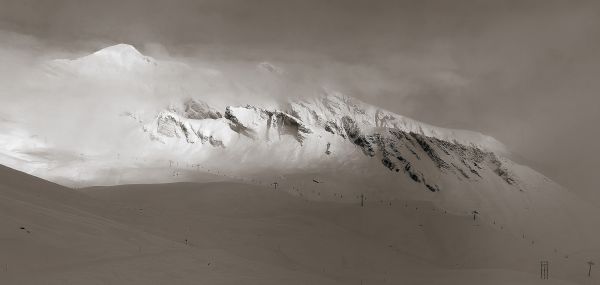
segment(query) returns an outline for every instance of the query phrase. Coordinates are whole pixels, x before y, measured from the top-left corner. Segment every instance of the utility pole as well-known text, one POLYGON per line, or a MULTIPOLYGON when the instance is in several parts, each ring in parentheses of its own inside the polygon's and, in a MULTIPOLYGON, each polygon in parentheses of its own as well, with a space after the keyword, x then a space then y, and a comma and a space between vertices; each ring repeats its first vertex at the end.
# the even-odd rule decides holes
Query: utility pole
POLYGON ((476 216, 477 214, 478 216, 479 212, 475 210, 473 212, 472 210, 473 217, 474 222, 476 220, 476 216))
POLYGON ((361 207, 364 207, 364 194, 361 193, 361 207))
POLYGON ((593 265, 594 265, 596 264, 592 261, 589 261, 587 262, 589 266, 588 275, 588 277, 591 277, 591 269, 593 265))
POLYGON ((549 279, 548 276, 548 268, 549 262, 547 261, 541 261, 540 263, 541 269, 540 274, 541 279, 549 279))

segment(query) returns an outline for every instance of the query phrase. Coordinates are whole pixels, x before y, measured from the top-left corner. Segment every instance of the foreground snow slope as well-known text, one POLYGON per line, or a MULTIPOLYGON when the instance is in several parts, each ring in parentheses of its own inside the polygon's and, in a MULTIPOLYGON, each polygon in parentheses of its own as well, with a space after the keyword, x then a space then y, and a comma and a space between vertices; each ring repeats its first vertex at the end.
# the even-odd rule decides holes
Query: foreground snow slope
POLYGON ((83 194, 4 167, 0 167, 0 203, 2 246, 0 282, 10 284, 196 284, 200 283, 221 284, 381 284, 573 284, 557 278, 564 274, 553 267, 551 280, 541 282, 537 275, 537 250, 520 240, 480 222, 473 222, 470 218, 447 214, 429 203, 394 200, 392 206, 369 202, 362 209, 359 205, 309 201, 264 187, 228 182, 193 184, 134 185, 84 189, 83 194))

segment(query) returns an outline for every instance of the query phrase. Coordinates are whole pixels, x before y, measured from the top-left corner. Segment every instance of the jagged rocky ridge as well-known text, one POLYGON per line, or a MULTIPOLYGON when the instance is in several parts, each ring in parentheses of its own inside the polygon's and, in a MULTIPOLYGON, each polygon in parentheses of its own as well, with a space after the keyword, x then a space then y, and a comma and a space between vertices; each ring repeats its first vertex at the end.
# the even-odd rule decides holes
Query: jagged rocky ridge
MULTIPOLYGON (((198 99, 188 99, 182 102, 181 106, 172 106, 158 115, 155 122, 146 127, 152 138, 161 141, 165 138, 179 139, 188 143, 224 148, 243 137, 255 144, 278 142, 283 136, 292 137, 301 148, 309 136, 323 146, 323 153, 327 156, 332 154, 332 141, 337 139, 343 143, 356 145, 366 157, 380 160, 383 168, 405 176, 413 182, 422 184, 424 188, 433 192, 442 191, 436 178, 429 169, 435 169, 435 173, 450 174, 460 180, 479 180, 485 172, 496 174, 507 183, 518 188, 518 181, 503 164, 497 153, 502 146, 491 138, 476 133, 435 128, 365 104, 359 101, 342 95, 337 94, 309 100, 292 101, 280 110, 271 110, 249 105, 243 107, 227 106, 223 113, 198 99)), ((275 143, 270 147, 278 147, 275 143)))

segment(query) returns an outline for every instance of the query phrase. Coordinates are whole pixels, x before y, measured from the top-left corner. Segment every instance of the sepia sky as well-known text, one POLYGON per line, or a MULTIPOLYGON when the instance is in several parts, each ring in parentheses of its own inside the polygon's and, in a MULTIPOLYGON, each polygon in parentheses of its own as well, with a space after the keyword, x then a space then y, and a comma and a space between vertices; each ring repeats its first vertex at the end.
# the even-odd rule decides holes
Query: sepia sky
POLYGON ((193 60, 270 61, 291 67, 300 74, 309 74, 308 78, 327 77, 346 93, 400 114, 440 126, 475 130, 494 136, 522 157, 523 161, 574 191, 600 200, 600 193, 596 194, 599 153, 596 146, 600 133, 600 30, 600 3, 592 1, 399 1, 255 0, 239 1, 75 0, 0 0, 0 43, 15 50, 26 48, 38 53, 48 51, 85 54, 109 45, 122 42, 135 45, 144 53, 158 57, 174 57, 193 60))

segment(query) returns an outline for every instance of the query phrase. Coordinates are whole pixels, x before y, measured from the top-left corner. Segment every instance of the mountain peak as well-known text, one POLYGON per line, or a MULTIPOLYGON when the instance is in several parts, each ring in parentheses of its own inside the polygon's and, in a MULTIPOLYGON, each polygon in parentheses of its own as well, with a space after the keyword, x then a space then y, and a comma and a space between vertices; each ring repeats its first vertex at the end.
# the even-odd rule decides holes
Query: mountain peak
POLYGON ((141 72, 150 70, 159 63, 151 57, 144 55, 131 45, 122 43, 107 47, 85 56, 71 60, 72 59, 58 59, 51 62, 51 67, 66 70, 80 74, 95 76, 107 76, 120 75, 123 71, 128 72, 132 71, 141 72))
POLYGON ((152 58, 144 55, 137 50, 134 46, 127 44, 118 44, 116 45, 110 46, 95 52, 92 54, 82 58, 88 61, 101 62, 105 64, 120 66, 129 69, 136 67, 154 63, 156 61, 152 58))
POLYGON ((137 50, 134 46, 127 44, 121 43, 115 45, 104 48, 93 53, 93 55, 117 56, 128 57, 144 57, 144 55, 137 50))

